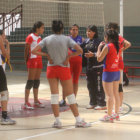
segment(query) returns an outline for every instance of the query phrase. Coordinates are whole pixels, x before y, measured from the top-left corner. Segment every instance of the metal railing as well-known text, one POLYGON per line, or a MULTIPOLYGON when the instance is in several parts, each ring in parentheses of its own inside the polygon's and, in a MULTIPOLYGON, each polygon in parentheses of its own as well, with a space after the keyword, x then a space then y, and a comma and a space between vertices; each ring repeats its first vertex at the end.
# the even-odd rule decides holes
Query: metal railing
POLYGON ((0 29, 5 30, 5 34, 8 35, 10 35, 11 32, 15 31, 15 28, 21 28, 22 26, 22 19, 23 7, 24 6, 20 5, 18 6, 9 12, 7 13, 0 13, 0 29))

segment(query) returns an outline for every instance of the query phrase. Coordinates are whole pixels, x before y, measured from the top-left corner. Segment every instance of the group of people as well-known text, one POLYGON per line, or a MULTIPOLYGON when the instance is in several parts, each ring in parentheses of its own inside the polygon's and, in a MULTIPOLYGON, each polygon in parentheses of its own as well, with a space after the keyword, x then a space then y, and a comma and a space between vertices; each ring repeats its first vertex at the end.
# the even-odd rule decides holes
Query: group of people
MULTIPOLYGON (((59 106, 61 107, 66 105, 66 98, 67 98, 69 105, 74 116, 76 121, 75 126, 78 127, 88 127, 92 125, 86 122, 80 117, 76 100, 78 89, 78 83, 80 74, 82 69, 82 65, 86 66, 87 86, 89 92, 89 96, 90 100, 87 109, 103 110, 107 109, 107 115, 100 119, 102 121, 108 122, 113 122, 114 119, 119 120, 119 112, 121 108, 123 99, 123 89, 121 75, 124 66, 122 56, 122 52, 126 49, 131 46, 130 42, 129 42, 119 35, 119 26, 115 23, 108 23, 105 27, 104 37, 104 41, 100 40, 98 36, 98 30, 96 26, 92 25, 88 26, 86 33, 87 35, 87 40, 78 35, 79 31, 79 26, 75 23, 70 29, 70 36, 63 35, 64 26, 61 20, 53 20, 52 23, 52 28, 53 34, 46 37, 42 40, 40 36, 44 31, 44 24, 40 21, 36 22, 33 27, 31 32, 26 39, 25 53, 24 54, 28 70, 28 78, 25 89, 25 100, 24 109, 33 109, 36 107, 42 108, 45 106, 38 100, 38 91, 40 83, 40 75, 43 67, 42 62, 42 56, 46 57, 48 60, 46 76, 48 80, 50 86, 51 94, 51 101, 52 109, 54 114, 55 120, 53 127, 57 128, 61 128, 62 124, 59 115, 59 106), (31 105, 29 101, 29 96, 31 88, 33 88, 34 98, 34 106, 31 105), (59 89, 58 87, 60 81, 62 88, 62 92, 63 98, 59 103, 59 89), (41 51, 43 47, 46 48, 46 52, 41 51), (115 111, 113 114, 113 107, 115 101, 115 111), (105 100, 105 94, 107 99, 105 100), (107 107, 105 106, 107 101, 107 107)), ((5 74, 2 68, 2 61, 0 58, 0 82, 4 85, 0 87, 0 93, 3 100, 1 100, 2 108, 2 122, 6 124, 15 124, 14 120, 10 119, 7 114, 7 109, 5 103, 5 101, 7 105, 8 97, 8 92, 5 74), (5 83, 2 77, 5 77, 5 83)), ((3 42, 2 36, 0 36, 0 43, 1 56, 3 56, 9 60, 9 54, 4 47, 3 42)))

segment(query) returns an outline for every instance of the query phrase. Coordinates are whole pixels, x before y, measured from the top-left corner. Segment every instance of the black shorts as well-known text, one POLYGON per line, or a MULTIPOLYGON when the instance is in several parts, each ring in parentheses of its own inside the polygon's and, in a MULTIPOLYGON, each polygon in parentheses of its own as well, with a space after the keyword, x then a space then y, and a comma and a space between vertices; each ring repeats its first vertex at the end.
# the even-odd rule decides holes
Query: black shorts
POLYGON ((5 73, 2 66, 0 64, 0 93, 4 91, 7 91, 8 90, 7 86, 7 82, 5 73))

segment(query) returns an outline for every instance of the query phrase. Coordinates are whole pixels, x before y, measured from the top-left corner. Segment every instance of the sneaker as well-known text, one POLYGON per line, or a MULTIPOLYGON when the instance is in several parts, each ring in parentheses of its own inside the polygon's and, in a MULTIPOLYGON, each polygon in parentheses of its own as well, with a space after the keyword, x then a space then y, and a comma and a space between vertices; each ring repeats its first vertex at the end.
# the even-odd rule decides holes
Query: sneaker
POLYGON ((27 103, 25 103, 23 107, 25 109, 34 110, 34 106, 33 108, 29 102, 27 103))
POLYGON ((8 115, 6 119, 2 118, 1 119, 1 123, 0 121, 1 125, 12 125, 16 124, 16 121, 11 119, 8 115))
POLYGON ((60 128, 58 129, 62 128, 62 123, 60 122, 55 121, 53 125, 51 126, 54 128, 60 128))
POLYGON ((59 104, 60 107, 62 107, 66 106, 66 101, 62 99, 59 104))
POLYGON ((97 106, 93 109, 98 110, 106 110, 108 108, 105 106, 97 106))
POLYGON ((120 118, 118 114, 114 113, 112 115, 113 119, 116 119, 114 120, 120 121, 120 118))
POLYGON ((35 103, 34 102, 34 107, 41 108, 45 108, 45 105, 43 104, 39 101, 35 103))
POLYGON ((95 105, 89 105, 85 108, 88 109, 93 109, 97 106, 95 105))
POLYGON ((105 115, 103 118, 99 119, 100 121, 105 122, 109 122, 113 123, 113 117, 111 116, 105 115))
POLYGON ((81 127, 86 128, 87 127, 91 127, 91 123, 88 123, 83 120, 81 122, 77 122, 75 123, 75 127, 81 127))

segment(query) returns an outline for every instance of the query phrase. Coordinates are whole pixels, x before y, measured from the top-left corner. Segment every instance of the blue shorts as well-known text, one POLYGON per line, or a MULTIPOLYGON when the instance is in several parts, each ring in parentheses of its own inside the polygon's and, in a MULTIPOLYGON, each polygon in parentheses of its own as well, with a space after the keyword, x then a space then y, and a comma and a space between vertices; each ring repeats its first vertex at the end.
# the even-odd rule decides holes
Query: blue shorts
POLYGON ((103 72, 102 77, 102 81, 107 82, 119 81, 120 79, 120 71, 115 71, 117 72, 103 72))

